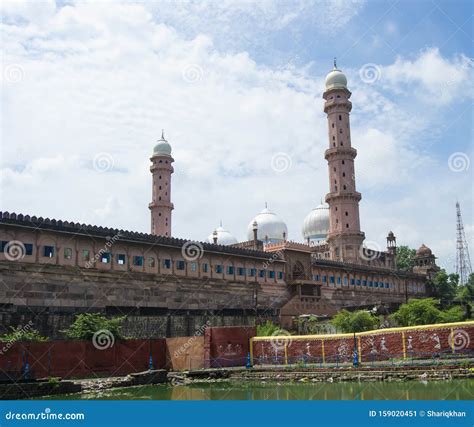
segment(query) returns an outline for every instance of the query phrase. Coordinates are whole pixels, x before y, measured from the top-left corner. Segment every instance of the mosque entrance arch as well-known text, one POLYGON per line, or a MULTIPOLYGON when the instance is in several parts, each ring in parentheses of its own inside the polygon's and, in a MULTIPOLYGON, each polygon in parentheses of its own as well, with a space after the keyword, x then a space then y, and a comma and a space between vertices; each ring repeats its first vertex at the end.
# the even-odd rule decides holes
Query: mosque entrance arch
POLYGON ((292 279, 295 280, 300 280, 305 279, 306 273, 305 275, 305 270, 303 264, 299 261, 295 262, 295 263, 293 267, 292 274, 292 279))

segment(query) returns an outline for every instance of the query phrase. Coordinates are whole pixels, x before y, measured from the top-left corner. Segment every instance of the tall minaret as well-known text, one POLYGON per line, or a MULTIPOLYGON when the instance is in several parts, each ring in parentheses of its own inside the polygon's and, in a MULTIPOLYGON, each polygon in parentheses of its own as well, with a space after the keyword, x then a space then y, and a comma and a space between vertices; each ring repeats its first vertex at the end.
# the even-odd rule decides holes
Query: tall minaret
POLYGON ((360 230, 359 203, 362 195, 356 191, 354 166, 354 162, 357 152, 351 145, 349 116, 352 106, 349 100, 351 93, 347 88, 347 78, 338 68, 334 59, 334 69, 327 75, 325 83, 326 89, 323 95, 325 100, 324 111, 327 115, 329 134, 329 147, 325 153, 325 157, 328 162, 329 172, 329 192, 325 199, 330 208, 330 224, 327 239, 330 249, 331 259, 349 262, 358 262, 360 258, 360 248, 365 236, 360 230))
POLYGON ((172 211, 174 207, 171 201, 171 175, 174 170, 171 163, 175 160, 171 156, 171 146, 164 137, 164 131, 158 143, 154 148, 152 156, 150 159, 152 162, 150 169, 152 173, 153 180, 152 187, 152 202, 148 205, 151 212, 151 234, 170 237, 171 235, 171 221, 172 211))

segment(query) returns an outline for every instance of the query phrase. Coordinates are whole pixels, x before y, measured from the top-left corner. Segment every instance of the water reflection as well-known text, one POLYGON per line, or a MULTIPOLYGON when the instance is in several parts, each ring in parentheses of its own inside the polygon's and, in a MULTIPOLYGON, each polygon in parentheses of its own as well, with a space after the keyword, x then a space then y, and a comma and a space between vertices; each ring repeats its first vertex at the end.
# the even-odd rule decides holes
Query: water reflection
POLYGON ((474 398, 474 380, 453 380, 423 383, 419 382, 378 382, 316 383, 236 382, 229 382, 171 386, 172 385, 160 385, 118 389, 78 395, 55 396, 59 399, 142 399, 165 400, 385 400, 465 400, 474 398))

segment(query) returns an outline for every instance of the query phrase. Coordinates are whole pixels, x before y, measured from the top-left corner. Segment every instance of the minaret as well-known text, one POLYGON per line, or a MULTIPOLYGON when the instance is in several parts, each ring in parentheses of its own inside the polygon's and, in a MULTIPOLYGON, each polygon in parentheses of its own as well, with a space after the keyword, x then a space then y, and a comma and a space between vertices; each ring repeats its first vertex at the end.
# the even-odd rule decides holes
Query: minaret
POLYGON ((170 237, 171 235, 171 221, 172 211, 174 207, 171 201, 171 175, 174 170, 171 163, 175 160, 171 156, 171 146, 164 137, 164 130, 161 137, 154 149, 151 159, 152 163, 150 169, 153 178, 152 187, 152 202, 148 205, 151 212, 151 234, 170 237))
POLYGON ((325 153, 325 157, 328 162, 329 172, 329 192, 325 199, 330 208, 329 223, 329 232, 327 238, 330 250, 331 259, 349 262, 359 262, 360 247, 365 237, 360 228, 359 205, 361 194, 356 191, 355 179, 354 162, 357 152, 351 145, 349 116, 352 106, 349 100, 351 93, 347 88, 347 78, 338 68, 334 59, 334 69, 327 75, 325 83, 326 89, 323 95, 325 100, 324 111, 327 115, 329 134, 329 147, 325 153))

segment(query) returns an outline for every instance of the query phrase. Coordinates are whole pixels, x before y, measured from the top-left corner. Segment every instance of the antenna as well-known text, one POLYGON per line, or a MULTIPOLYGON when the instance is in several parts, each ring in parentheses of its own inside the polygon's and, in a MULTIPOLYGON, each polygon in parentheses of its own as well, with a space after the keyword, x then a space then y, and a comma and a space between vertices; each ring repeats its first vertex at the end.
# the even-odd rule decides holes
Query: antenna
POLYGON ((459 276, 459 285, 465 285, 468 281, 470 274, 472 274, 472 270, 467 241, 465 235, 459 202, 456 202, 456 212, 457 216, 456 231, 457 231, 456 236, 456 272, 459 276))

